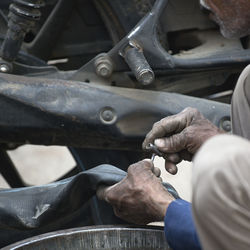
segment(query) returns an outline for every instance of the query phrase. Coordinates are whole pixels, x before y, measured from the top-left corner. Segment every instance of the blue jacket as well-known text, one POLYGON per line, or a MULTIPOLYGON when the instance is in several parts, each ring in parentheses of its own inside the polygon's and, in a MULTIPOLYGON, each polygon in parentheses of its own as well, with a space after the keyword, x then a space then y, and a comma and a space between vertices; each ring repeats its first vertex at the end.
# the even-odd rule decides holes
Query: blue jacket
POLYGON ((179 199, 177 199, 170 204, 167 210, 165 218, 165 230, 164 228, 166 238, 170 246, 174 250, 201 250, 201 246, 199 240, 195 227, 192 217, 191 205, 189 202, 179 199))

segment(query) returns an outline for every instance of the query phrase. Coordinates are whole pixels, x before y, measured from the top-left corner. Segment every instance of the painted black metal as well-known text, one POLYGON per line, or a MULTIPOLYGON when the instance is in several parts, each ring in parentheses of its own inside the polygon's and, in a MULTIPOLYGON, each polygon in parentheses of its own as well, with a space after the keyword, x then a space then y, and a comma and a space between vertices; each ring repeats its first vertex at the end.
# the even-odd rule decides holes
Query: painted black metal
MULTIPOLYGON (((128 71, 129 70, 128 66, 120 55, 129 44, 133 43, 137 44, 141 47, 146 58, 153 70, 174 70, 175 72, 182 71, 186 69, 192 69, 193 72, 196 71, 220 68, 226 68, 234 66, 243 66, 250 63, 250 49, 231 51, 230 54, 226 53, 223 53, 195 59, 183 59, 170 55, 161 45, 157 37, 157 25, 162 14, 168 3, 168 0, 157 0, 152 9, 117 45, 108 52, 108 54, 114 65, 114 72, 128 71)), ((93 72, 95 59, 93 59, 79 70, 73 77, 74 80, 81 80, 81 72, 93 72)), ((103 78, 99 77, 99 81, 103 78)))
POLYGON ((70 0, 71 1, 65 0, 59 0, 58 2, 50 14, 45 23, 31 44, 26 45, 27 48, 26 48, 28 52, 42 59, 46 59, 50 58, 52 50, 53 50, 56 44, 56 42, 59 38, 61 34, 64 27, 68 20, 68 18, 71 14, 73 7, 73 5, 74 1, 70 0))
POLYGON ((223 104, 211 101, 186 96, 177 94, 152 91, 148 91, 92 85, 86 83, 60 80, 51 80, 26 77, 4 74, 0 74, 0 103, 1 109, 0 132, 0 141, 7 142, 42 144, 54 145, 55 144, 89 148, 134 150, 141 151, 141 144, 146 134, 150 129, 153 123, 166 116, 178 113, 186 107, 197 107, 206 117, 219 126, 222 119, 226 117, 230 117, 230 105, 223 104), (102 111, 105 107, 113 110, 116 116, 115 122, 108 124, 103 123, 100 116, 102 111))
POLYGON ((12 161, 5 150, 1 149, 0 150, 0 163, 1 161, 0 168, 0 173, 11 187, 13 188, 17 188, 26 186, 17 170, 16 169, 12 161))

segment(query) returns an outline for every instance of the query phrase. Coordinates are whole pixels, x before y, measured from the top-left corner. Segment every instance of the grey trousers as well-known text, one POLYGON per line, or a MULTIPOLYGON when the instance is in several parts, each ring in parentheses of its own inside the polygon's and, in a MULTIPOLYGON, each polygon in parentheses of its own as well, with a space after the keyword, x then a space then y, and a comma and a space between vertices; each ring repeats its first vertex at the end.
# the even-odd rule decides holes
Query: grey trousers
POLYGON ((216 136, 207 141, 201 148, 195 157, 192 184, 193 192, 192 205, 193 215, 200 240, 204 250, 250 250, 250 141, 246 140, 250 138, 250 65, 241 74, 234 93, 232 105, 232 118, 233 132, 240 136, 232 135, 222 135, 216 136))

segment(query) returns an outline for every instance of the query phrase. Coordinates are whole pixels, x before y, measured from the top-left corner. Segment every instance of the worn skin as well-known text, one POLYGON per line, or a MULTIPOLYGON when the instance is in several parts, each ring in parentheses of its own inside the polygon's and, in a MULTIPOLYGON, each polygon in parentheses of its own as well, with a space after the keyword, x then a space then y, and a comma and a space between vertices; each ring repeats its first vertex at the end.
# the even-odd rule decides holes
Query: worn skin
POLYGON ((172 174, 176 174, 177 170, 176 164, 184 160, 192 160, 193 155, 194 155, 205 141, 214 136, 223 132, 221 131, 201 114, 197 109, 191 108, 186 108, 179 114, 167 117, 154 124, 152 129, 147 135, 143 143, 143 148, 146 149, 146 147, 149 143, 153 143, 157 146, 159 150, 165 153, 165 167, 168 172, 172 174))
MULTIPOLYGON (((128 176, 121 182, 107 189, 102 193, 105 200, 113 205, 116 215, 129 222, 140 224, 144 224, 154 221, 163 220, 166 211, 168 207, 174 199, 161 185, 159 179, 154 175, 148 162, 143 161, 131 166, 128 171, 128 176)), ((175 174, 177 170, 176 164, 180 162, 182 159, 191 160, 193 155, 197 152, 203 143, 213 136, 222 132, 205 118, 196 109, 188 108, 176 115, 165 118, 154 125, 152 129, 148 134, 143 144, 144 150, 147 144, 154 142, 165 155, 166 163, 166 168, 170 173, 175 174)), ((211 12, 211 17, 220 27, 221 33, 228 38, 239 38, 250 34, 250 0, 200 0, 201 4, 211 12)))
POLYGON ((157 221, 163 221, 167 208, 174 199, 172 195, 168 193, 162 184, 161 178, 159 178, 160 172, 159 171, 153 171, 154 167, 150 160, 144 160, 132 165, 128 169, 128 173, 126 178, 125 178, 119 183, 110 187, 103 189, 98 193, 98 197, 104 199, 113 206, 114 212, 117 216, 129 222, 142 225, 157 221))
POLYGON ((248 0, 201 0, 200 2, 202 6, 211 11, 211 16, 210 14, 211 19, 215 21, 220 27, 222 35, 228 38, 240 38, 250 34, 250 1, 248 0))

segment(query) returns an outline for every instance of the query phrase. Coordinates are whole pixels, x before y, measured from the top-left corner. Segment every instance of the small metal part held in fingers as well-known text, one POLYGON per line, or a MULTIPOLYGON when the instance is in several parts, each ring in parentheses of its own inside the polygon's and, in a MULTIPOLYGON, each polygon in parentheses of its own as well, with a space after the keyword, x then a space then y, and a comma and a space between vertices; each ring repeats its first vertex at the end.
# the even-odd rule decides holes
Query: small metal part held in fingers
POLYGON ((156 155, 154 152, 151 157, 152 164, 153 162, 154 164, 154 162, 156 155))
POLYGON ((154 144, 150 143, 146 146, 146 148, 147 150, 152 152, 157 155, 161 157, 163 156, 162 152, 160 152, 158 148, 154 144))

